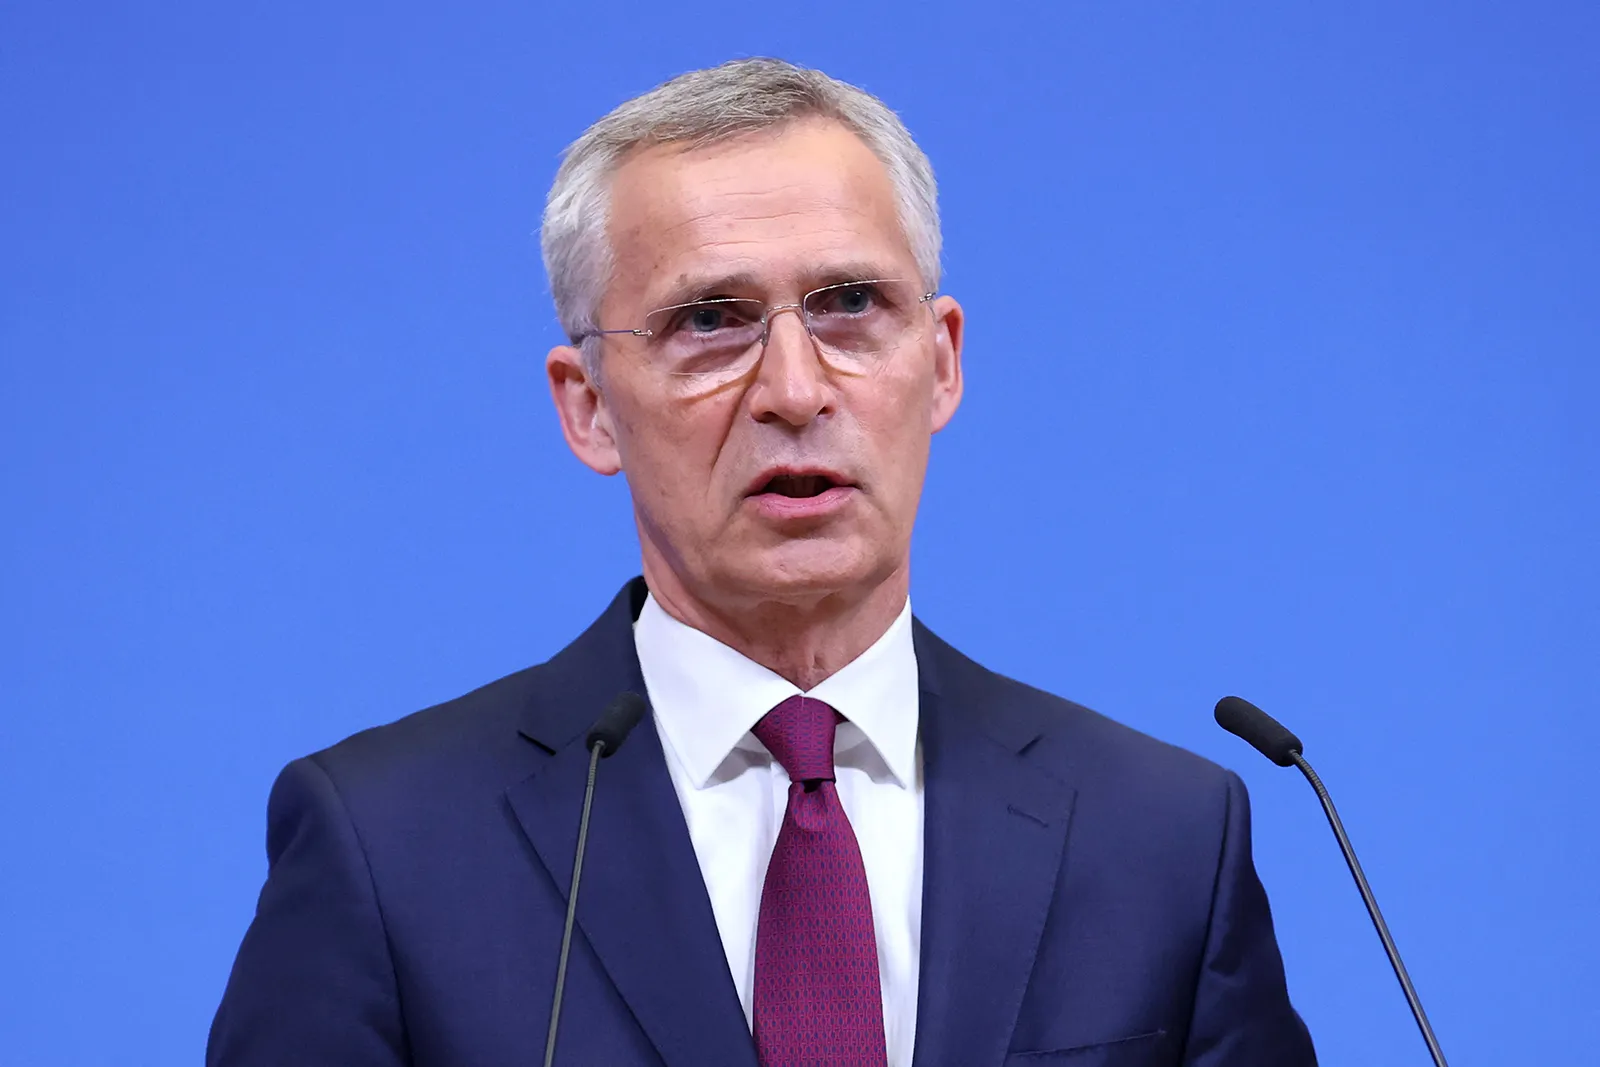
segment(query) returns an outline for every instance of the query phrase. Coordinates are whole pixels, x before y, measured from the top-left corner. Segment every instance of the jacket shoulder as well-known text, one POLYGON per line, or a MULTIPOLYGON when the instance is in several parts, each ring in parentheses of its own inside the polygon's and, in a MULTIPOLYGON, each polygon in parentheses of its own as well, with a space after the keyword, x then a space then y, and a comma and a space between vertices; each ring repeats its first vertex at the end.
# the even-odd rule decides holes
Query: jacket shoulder
POLYGON ((1217 796, 1226 789, 1232 772, 1199 755, 1135 729, 1103 713, 985 667, 924 629, 920 635, 934 662, 939 686, 952 697, 992 720, 1005 719, 1007 729, 1020 736, 1035 736, 1030 753, 1042 758, 1060 775, 1081 783, 1100 784, 1157 793, 1217 796))
POLYGON ((311 756, 343 792, 376 784, 392 786, 395 793, 407 788, 439 790, 455 785, 477 791, 489 785, 498 790, 532 772, 540 753, 547 753, 581 735, 620 686, 640 686, 630 622, 643 598, 643 583, 629 582, 585 631, 548 660, 493 681, 453 700, 418 711, 390 724, 363 731, 311 756))
POLYGON ((526 772, 529 741, 518 735, 519 726, 535 703, 545 663, 515 672, 448 701, 419 710, 390 723, 365 729, 307 757, 325 771, 346 800, 376 789, 382 793, 435 789, 453 780, 495 782, 503 789, 507 773, 526 772))

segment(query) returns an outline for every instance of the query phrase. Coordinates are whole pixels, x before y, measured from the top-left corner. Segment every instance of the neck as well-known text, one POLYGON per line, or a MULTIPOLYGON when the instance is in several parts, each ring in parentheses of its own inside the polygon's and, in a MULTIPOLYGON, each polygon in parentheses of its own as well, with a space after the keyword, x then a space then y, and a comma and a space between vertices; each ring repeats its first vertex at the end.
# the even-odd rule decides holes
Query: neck
POLYGON ((909 585, 908 567, 904 563, 872 586, 794 598, 756 595, 719 601, 694 595, 667 567, 653 567, 647 555, 644 576, 654 598, 670 616, 718 640, 807 692, 861 655, 886 632, 905 606, 909 585))

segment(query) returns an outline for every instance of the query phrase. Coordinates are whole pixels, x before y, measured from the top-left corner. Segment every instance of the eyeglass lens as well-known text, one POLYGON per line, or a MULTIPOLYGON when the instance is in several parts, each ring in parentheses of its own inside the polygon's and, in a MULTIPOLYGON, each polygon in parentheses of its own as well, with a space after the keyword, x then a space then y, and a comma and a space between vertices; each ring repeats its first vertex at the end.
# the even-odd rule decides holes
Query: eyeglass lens
MULTIPOLYGON (((801 310, 808 331, 829 358, 847 369, 866 369, 905 342, 921 323, 922 295, 908 281, 876 280, 832 285, 804 295, 801 310)), ((657 310, 646 317, 645 326, 650 332, 652 357, 669 375, 712 376, 746 371, 758 359, 768 324, 762 323, 768 309, 764 301, 742 298, 716 298, 657 310)))

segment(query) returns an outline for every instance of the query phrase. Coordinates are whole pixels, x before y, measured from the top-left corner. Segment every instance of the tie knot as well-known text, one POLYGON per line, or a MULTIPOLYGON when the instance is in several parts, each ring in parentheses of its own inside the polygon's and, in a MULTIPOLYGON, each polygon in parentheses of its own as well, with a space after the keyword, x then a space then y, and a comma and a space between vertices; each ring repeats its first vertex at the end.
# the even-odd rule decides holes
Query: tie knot
POLYGON ((833 750, 836 725, 841 717, 832 707, 824 702, 800 694, 785 700, 762 718, 751 730, 785 769, 793 782, 834 778, 833 750))

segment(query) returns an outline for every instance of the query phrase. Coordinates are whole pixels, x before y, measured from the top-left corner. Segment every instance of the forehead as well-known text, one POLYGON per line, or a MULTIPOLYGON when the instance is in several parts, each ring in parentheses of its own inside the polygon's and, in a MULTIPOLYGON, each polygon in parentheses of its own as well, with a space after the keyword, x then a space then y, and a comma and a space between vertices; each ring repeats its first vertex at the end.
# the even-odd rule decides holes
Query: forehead
POLYGON ((915 266, 898 214, 895 192, 884 164, 852 131, 832 120, 804 120, 700 148, 657 146, 634 153, 618 168, 612 183, 609 231, 615 267, 609 297, 660 295, 700 280, 746 274, 769 284, 804 281, 845 266, 870 265, 901 274, 915 266))

